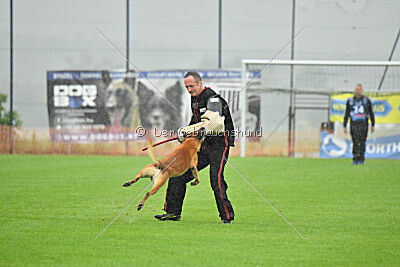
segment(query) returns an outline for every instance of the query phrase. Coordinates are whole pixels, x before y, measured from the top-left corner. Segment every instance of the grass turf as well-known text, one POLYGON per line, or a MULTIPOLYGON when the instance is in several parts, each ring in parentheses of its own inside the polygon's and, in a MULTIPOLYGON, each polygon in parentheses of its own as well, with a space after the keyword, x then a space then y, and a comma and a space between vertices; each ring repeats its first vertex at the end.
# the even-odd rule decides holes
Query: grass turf
POLYGON ((95 237, 150 181, 144 179, 128 188, 121 186, 151 160, 145 157, 67 156, 2 156, 0 158, 0 199, 1 207, 0 230, 0 265, 7 265, 170 265, 319 265, 400 265, 400 166, 399 161, 383 160, 367 160, 365 166, 350 166, 350 160, 263 158, 231 158, 230 162, 307 237, 305 241, 227 164, 225 174, 229 187, 228 194, 236 213, 235 222, 231 225, 220 224, 212 191, 210 187, 207 169, 200 172, 201 183, 195 187, 188 186, 182 221, 178 222, 158 222, 152 216, 161 212, 166 186, 154 196, 150 197, 141 211, 137 212, 136 207, 143 194, 95 241, 95 237))

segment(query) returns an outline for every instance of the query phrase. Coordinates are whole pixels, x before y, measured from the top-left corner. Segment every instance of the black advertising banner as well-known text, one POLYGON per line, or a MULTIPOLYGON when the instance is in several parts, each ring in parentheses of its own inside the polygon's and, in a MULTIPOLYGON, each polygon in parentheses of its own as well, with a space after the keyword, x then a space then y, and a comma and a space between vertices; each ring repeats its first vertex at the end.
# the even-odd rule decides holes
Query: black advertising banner
MULTIPOLYGON (((120 71, 47 71, 47 95, 49 122, 52 141, 59 142, 97 142, 120 141, 133 141, 144 137, 136 132, 138 128, 174 131, 183 126, 187 125, 191 117, 190 102, 190 97, 185 88, 183 81, 185 70, 144 71, 140 73, 120 71)), ((241 88, 240 71, 220 70, 205 70, 199 72, 202 77, 204 85, 212 88, 229 102, 235 126, 240 122, 239 98, 237 94, 241 88)), ((249 93, 248 98, 249 108, 247 118, 247 130, 254 131, 260 128, 260 96, 254 93, 249 93)))
POLYGON ((49 123, 52 132, 51 137, 53 141, 63 142, 67 141, 76 142, 110 141, 121 140, 134 140, 138 138, 135 134, 125 130, 119 131, 123 128, 136 128, 139 124, 138 101, 134 94, 134 89, 136 77, 135 72, 83 71, 47 71, 47 96, 49 123))
POLYGON ((78 72, 50 72, 47 73, 47 91, 49 122, 50 127, 59 130, 63 129, 76 130, 77 132, 87 130, 104 129, 109 122, 105 109, 105 84, 101 77, 101 72, 88 72, 84 71, 78 72))

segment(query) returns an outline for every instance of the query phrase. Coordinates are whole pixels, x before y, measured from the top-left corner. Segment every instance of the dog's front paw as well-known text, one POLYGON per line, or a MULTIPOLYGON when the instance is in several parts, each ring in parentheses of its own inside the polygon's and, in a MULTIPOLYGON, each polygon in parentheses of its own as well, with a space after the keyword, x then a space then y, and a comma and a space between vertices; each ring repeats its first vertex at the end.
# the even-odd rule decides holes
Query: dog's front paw
POLYGON ((190 183, 191 186, 195 186, 200 183, 198 181, 194 181, 190 183))
POLYGON ((145 204, 139 204, 137 208, 138 211, 140 211, 144 205, 145 204))
POLYGON ((131 182, 126 182, 126 183, 122 185, 125 187, 129 187, 131 184, 131 182))

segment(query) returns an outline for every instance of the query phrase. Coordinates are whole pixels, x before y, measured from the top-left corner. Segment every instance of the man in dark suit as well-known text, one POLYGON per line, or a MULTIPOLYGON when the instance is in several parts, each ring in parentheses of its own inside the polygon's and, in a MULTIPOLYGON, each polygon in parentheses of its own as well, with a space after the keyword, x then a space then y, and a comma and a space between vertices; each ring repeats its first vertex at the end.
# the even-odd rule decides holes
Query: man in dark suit
POLYGON ((374 133, 375 120, 372 103, 370 99, 362 94, 363 89, 361 84, 357 84, 355 89, 355 93, 353 97, 347 100, 343 126, 344 126, 344 132, 347 133, 347 122, 350 117, 350 131, 353 143, 353 165, 359 164, 363 165, 365 158, 365 145, 368 133, 368 120, 371 119, 371 133, 374 133))

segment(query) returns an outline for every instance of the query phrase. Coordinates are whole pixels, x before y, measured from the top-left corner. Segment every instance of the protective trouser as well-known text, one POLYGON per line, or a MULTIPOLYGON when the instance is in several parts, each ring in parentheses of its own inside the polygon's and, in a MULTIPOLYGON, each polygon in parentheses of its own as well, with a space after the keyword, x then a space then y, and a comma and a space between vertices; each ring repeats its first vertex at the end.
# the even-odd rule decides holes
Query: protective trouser
MULTIPOLYGON (((210 182, 215 198, 220 217, 223 219, 234 220, 234 211, 226 193, 228 187, 224 179, 224 169, 229 153, 229 147, 222 144, 215 144, 211 145, 204 142, 198 154, 198 163, 197 168, 199 171, 210 165, 210 182)), ((186 191, 186 184, 194 179, 194 178, 190 170, 181 176, 170 178, 168 184, 166 196, 166 200, 164 206, 164 210, 168 213, 180 215, 182 211, 182 206, 186 191)))
POLYGON ((365 157, 365 146, 368 133, 368 123, 366 122, 352 122, 350 126, 350 131, 352 139, 353 145, 353 151, 352 149, 353 156, 353 160, 360 161, 364 161, 365 157))

